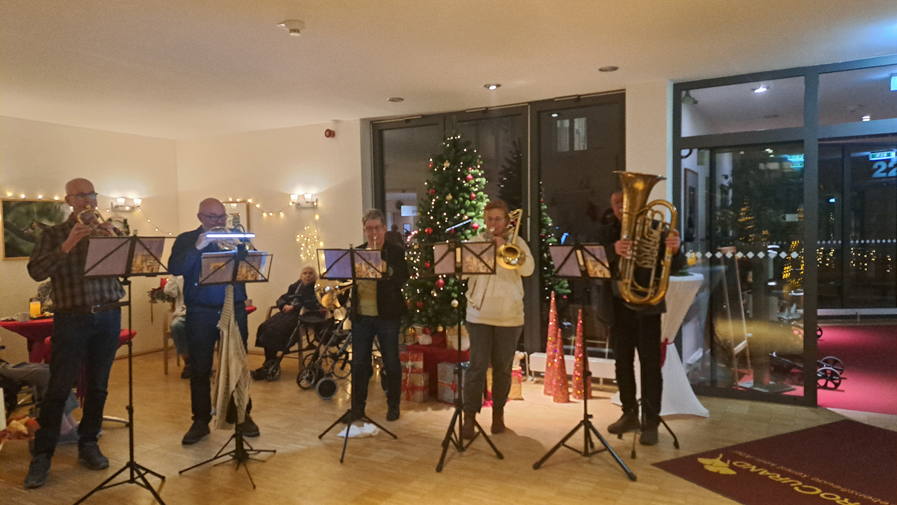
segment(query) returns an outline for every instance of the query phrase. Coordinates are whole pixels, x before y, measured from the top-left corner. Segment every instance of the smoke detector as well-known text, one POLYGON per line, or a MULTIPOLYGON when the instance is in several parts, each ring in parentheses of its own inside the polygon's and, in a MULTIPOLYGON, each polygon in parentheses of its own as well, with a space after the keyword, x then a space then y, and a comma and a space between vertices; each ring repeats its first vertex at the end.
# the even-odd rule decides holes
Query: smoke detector
POLYGON ((297 37, 301 35, 301 31, 305 29, 305 23, 300 20, 286 20, 276 26, 287 30, 290 36, 297 37))

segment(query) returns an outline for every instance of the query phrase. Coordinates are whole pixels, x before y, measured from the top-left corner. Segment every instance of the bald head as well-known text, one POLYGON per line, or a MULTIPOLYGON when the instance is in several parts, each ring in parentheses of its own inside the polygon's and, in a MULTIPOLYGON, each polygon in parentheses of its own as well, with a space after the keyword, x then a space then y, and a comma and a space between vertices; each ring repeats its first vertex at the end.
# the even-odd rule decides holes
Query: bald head
POLYGON ((93 184, 89 180, 82 178, 75 178, 66 183, 65 188, 66 197, 65 202, 73 207, 73 214, 77 215, 89 205, 96 209, 97 205, 96 196, 93 184))
POLYGON ((204 231, 207 231, 218 226, 226 226, 226 222, 227 216, 224 205, 218 200, 214 198, 207 198, 200 203, 197 216, 201 223, 204 231))

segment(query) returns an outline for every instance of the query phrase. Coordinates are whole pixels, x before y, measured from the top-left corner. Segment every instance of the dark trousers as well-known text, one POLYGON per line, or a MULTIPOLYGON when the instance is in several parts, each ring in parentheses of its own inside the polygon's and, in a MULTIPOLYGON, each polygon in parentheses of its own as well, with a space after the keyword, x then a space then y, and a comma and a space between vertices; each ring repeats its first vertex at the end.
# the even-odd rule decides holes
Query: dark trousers
POLYGON ((506 404, 511 385, 511 374, 518 343, 524 326, 503 327, 467 322, 466 324, 470 337, 470 365, 465 374, 463 394, 464 410, 468 412, 479 412, 483 403, 483 394, 486 388, 486 374, 491 362, 492 368, 492 390, 493 412, 500 413, 506 404))
POLYGON ((635 351, 638 350, 641 372, 641 393, 642 403, 648 417, 659 415, 661 408, 662 382, 661 365, 661 314, 643 314, 627 307, 622 299, 614 298, 614 323, 611 328, 611 345, 615 358, 616 379, 624 412, 638 412, 634 366, 635 351))
POLYGON ((365 409, 369 383, 372 373, 372 355, 374 338, 377 337, 387 379, 387 405, 391 408, 399 408, 401 400, 401 391, 402 373, 399 352, 398 336, 400 328, 400 320, 383 319, 379 317, 358 315, 352 321, 352 410, 359 413, 363 413, 365 409))
MULTIPOLYGON (((214 358, 215 347, 220 335, 218 325, 221 315, 220 310, 203 307, 188 307, 186 317, 187 340, 192 372, 190 380, 192 417, 194 421, 208 424, 212 418, 211 413, 212 409, 210 380, 214 358)), ((241 338, 245 348, 247 343, 248 333, 247 316, 244 303, 240 302, 234 304, 234 310, 235 318, 241 334, 241 338)))
POLYGON ((80 445, 96 441, 101 427, 111 367, 118 347, 121 328, 121 311, 117 309, 94 314, 76 314, 60 312, 55 313, 51 345, 50 382, 38 419, 40 427, 35 436, 34 453, 53 455, 59 436, 61 422, 66 402, 75 383, 80 366, 84 363, 86 375, 86 391, 81 422, 78 429, 80 445))

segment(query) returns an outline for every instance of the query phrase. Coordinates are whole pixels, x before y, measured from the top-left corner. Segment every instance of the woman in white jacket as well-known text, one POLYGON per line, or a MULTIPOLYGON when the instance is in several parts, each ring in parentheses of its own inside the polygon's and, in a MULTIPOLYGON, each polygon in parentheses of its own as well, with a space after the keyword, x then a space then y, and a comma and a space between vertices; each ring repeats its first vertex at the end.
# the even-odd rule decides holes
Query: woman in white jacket
MULTIPOLYGON (((527 259, 521 268, 512 270, 497 266, 495 275, 472 276, 468 279, 466 324, 470 337, 470 366, 466 373, 464 381, 464 405, 465 417, 462 429, 462 436, 470 440, 476 436, 475 415, 479 412, 483 402, 487 369, 492 365, 492 386, 493 416, 491 433, 496 434, 504 432, 504 408, 510 390, 512 365, 524 322, 523 288, 522 277, 532 275, 534 268, 531 253, 527 245, 519 236, 513 241, 526 255, 527 259)), ((485 231, 475 237, 473 241, 493 241, 497 248, 506 243, 510 233, 510 216, 507 204, 501 200, 492 200, 484 208, 485 231)))

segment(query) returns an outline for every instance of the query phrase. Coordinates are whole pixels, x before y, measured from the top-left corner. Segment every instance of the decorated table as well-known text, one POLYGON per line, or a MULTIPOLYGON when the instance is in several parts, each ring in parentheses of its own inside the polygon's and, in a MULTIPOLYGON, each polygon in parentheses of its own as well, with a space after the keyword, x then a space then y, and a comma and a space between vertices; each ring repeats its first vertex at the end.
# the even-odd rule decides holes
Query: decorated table
POLYGON ((52 335, 53 327, 53 317, 29 320, 24 322, 14 321, 0 321, 0 327, 20 335, 27 339, 27 343, 29 354, 29 361, 33 363, 41 363, 48 354, 45 344, 45 340, 52 335))
MULTIPOLYGON (((686 315, 703 282, 703 276, 699 274, 692 274, 685 276, 671 276, 668 290, 665 298, 667 311, 662 318, 662 345, 666 346, 666 357, 662 366, 663 387, 661 405, 661 416, 681 414, 709 417, 709 412, 699 401, 693 391, 674 343, 675 338, 686 315)), ((640 396, 640 366, 637 358, 635 364, 635 375, 638 395, 640 396)), ((611 400, 614 404, 621 405, 619 393, 615 393, 611 400)))

